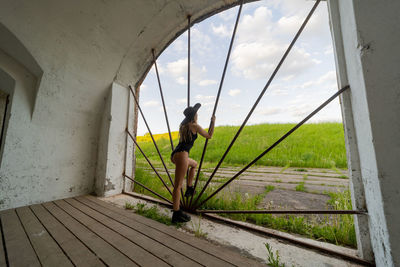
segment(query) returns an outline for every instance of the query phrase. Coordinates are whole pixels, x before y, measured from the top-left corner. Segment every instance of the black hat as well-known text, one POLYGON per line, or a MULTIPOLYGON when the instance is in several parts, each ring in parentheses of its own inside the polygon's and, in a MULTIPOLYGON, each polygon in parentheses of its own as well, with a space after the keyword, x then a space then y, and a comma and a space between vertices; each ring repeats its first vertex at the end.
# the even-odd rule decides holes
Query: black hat
POLYGON ((190 122, 193 121, 194 117, 198 110, 201 106, 201 105, 199 102, 192 107, 190 106, 185 109, 183 113, 185 115, 185 119, 181 122, 181 124, 185 124, 190 122))

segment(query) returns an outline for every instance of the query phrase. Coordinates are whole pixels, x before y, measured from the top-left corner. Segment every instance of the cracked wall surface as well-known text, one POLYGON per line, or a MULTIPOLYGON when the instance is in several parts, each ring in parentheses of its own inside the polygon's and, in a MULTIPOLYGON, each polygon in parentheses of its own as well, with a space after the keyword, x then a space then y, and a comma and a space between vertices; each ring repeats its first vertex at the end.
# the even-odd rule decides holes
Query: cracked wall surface
MULTIPOLYGON (((157 55, 177 36, 187 27, 186 16, 190 14, 198 21, 218 11, 236 4, 239 1, 227 0, 186 1, 144 0, 133 1, 127 0, 108 1, 98 0, 44 1, 16 0, 1 0, 0 5, 0 68, 15 79, 16 83, 0 172, 0 210, 35 203, 94 192, 101 143, 101 123, 108 93, 114 81, 125 87, 129 84, 136 85, 149 69, 151 62, 151 49, 155 48, 157 55)), ((118 141, 117 147, 125 147, 124 141, 118 141)), ((118 188, 117 181, 112 181, 116 188, 118 188)))

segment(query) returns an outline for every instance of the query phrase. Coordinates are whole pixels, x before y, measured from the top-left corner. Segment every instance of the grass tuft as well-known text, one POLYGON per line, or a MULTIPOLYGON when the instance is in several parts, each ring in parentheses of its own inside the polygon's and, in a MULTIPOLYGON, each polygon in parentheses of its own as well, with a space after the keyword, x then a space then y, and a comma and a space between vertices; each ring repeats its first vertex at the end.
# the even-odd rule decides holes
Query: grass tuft
POLYGON ((304 182, 300 182, 295 188, 296 192, 297 191, 305 192, 306 190, 305 185, 304 187, 305 182, 303 181, 304 182))
POLYGON ((277 251, 276 250, 275 255, 273 251, 272 252, 272 248, 268 243, 264 243, 265 246, 267 250, 267 256, 268 264, 272 267, 285 267, 285 264, 281 263, 280 260, 279 252, 277 251))

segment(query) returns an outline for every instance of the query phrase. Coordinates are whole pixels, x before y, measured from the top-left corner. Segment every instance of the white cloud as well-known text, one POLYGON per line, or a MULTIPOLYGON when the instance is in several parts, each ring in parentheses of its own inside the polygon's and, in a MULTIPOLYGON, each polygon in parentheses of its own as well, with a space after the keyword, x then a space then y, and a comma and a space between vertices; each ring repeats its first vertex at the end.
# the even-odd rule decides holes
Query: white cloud
POLYGON ((212 30, 214 34, 220 37, 224 37, 231 36, 231 31, 227 29, 227 27, 223 24, 218 25, 220 26, 214 26, 216 25, 212 24, 212 30))
POLYGON ((143 106, 148 107, 155 107, 159 105, 159 102, 158 101, 150 100, 151 101, 144 102, 143 106))
POLYGON ((271 91, 271 95, 275 96, 284 95, 288 95, 288 90, 282 89, 275 89, 271 91))
POLYGON ((178 52, 182 52, 187 50, 187 43, 185 43, 182 39, 178 39, 173 42, 173 46, 172 46, 174 50, 178 52))
POLYGON ((211 95, 205 95, 199 94, 195 96, 195 99, 200 102, 203 106, 209 106, 214 104, 216 97, 211 95))
MULTIPOLYGON (((278 43, 270 42, 261 42, 243 43, 237 46, 233 52, 232 56, 233 68, 234 73, 243 76, 248 79, 256 79, 265 78, 273 71, 283 54, 286 48, 278 43)), ((314 65, 316 64, 312 59, 310 54, 305 51, 305 50, 294 47, 286 60, 282 66, 280 71, 280 75, 290 76, 304 71, 314 65)))
POLYGON ((181 85, 186 85, 187 84, 187 80, 182 76, 181 76, 177 78, 176 77, 176 82, 181 85))
POLYGON ((261 109, 257 110, 257 114, 262 115, 275 115, 281 113, 283 110, 280 108, 275 107, 271 107, 269 108, 259 108, 261 109))
POLYGON ((201 86, 205 86, 217 84, 218 82, 214 80, 209 80, 205 79, 207 80, 202 80, 198 82, 198 85, 201 86))
POLYGON ((336 86, 336 72, 334 71, 328 71, 326 74, 322 75, 319 79, 303 83, 300 87, 304 89, 307 88, 309 88, 315 86, 328 86, 333 87, 331 86, 336 86))
MULTIPOLYGON (((188 72, 187 65, 187 58, 183 58, 181 59, 167 63, 167 70, 170 75, 174 77, 177 83, 182 85, 187 84, 187 81, 185 77, 187 77, 187 70, 188 72)), ((195 63, 196 62, 191 61, 191 81, 201 86, 205 86, 208 85, 213 84, 214 80, 209 80, 203 79, 203 76, 207 73, 207 69, 204 65, 200 67, 195 63)))
POLYGON ((234 90, 229 90, 228 94, 233 97, 234 96, 238 95, 239 93, 240 95, 241 90, 239 89, 232 89, 234 90))
POLYGON ((187 58, 183 58, 176 61, 171 62, 167 63, 167 71, 172 75, 176 77, 182 76, 184 73, 188 73, 187 72, 188 61, 187 58))
POLYGON ((299 118, 303 118, 313 111, 313 107, 312 105, 307 103, 302 103, 304 104, 297 104, 289 106, 288 110, 293 117, 299 118))
POLYGON ((203 95, 199 94, 195 96, 195 99, 200 100, 211 100, 209 99, 213 100, 217 97, 210 95, 206 96, 208 95, 203 95))
MULTIPOLYGON (((273 70, 276 66, 286 50, 296 28, 300 27, 299 22, 302 18, 302 15, 297 14, 281 18, 280 20, 274 22, 272 10, 267 7, 263 6, 258 8, 250 15, 245 15, 239 26, 238 35, 238 42, 232 54, 232 61, 233 63, 232 70, 234 74, 253 80, 267 77, 273 70)), ((293 47, 285 61, 279 73, 289 79, 295 74, 297 75, 322 62, 314 59, 309 52, 305 50, 306 44, 293 47)), ((280 6, 285 1, 276 1, 276 5, 280 6)))
POLYGON ((176 103, 179 104, 183 104, 187 103, 187 98, 178 98, 180 99, 176 99, 176 103))
POLYGON ((196 27, 192 27, 191 32, 191 42, 192 50, 194 53, 198 53, 200 55, 204 55, 209 53, 211 49, 210 50, 211 39, 209 35, 204 33, 197 28, 196 27))
POLYGON ((333 49, 332 45, 330 45, 326 47, 324 53, 324 54, 329 55, 329 54, 333 54, 333 49))

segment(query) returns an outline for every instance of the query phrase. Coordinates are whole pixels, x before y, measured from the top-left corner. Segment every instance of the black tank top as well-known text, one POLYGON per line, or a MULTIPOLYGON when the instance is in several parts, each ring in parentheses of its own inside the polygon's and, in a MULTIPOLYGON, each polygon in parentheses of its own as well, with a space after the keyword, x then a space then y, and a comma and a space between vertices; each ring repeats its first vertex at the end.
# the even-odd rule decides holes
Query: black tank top
POLYGON ((173 153, 185 151, 189 153, 190 150, 193 146, 194 142, 197 138, 197 133, 195 134, 194 135, 191 131, 191 140, 187 142, 181 141, 179 143, 172 153, 171 156, 171 157, 175 154, 173 153))

